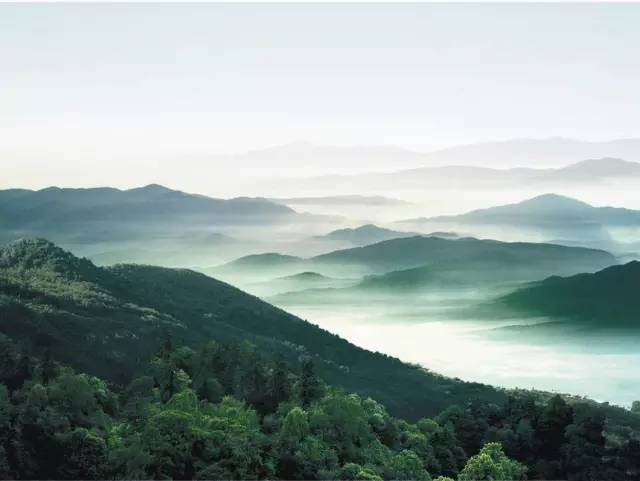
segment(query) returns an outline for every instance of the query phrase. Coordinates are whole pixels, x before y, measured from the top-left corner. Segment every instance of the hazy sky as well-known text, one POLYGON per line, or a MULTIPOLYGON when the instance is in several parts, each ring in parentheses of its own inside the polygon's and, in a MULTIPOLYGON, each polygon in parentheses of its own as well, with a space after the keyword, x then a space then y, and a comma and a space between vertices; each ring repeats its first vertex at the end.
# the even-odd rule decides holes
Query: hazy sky
POLYGON ((20 5, 0 4, 0 160, 4 184, 25 184, 36 169, 51 168, 72 176, 100 168, 123 169, 145 166, 143 159, 168 159, 162 168, 180 170, 179 155, 243 151, 302 139, 328 144, 394 144, 422 151, 462 143, 518 137, 564 136, 592 140, 640 136, 640 61, 640 4, 403 4, 277 4, 179 4, 57 4, 20 5))

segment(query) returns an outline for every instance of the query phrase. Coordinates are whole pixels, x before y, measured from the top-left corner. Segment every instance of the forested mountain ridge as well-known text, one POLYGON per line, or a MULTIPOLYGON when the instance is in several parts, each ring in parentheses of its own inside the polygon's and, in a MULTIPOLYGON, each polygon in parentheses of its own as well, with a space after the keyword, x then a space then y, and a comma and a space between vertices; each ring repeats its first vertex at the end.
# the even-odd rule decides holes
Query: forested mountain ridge
POLYGON ((635 438, 640 417, 626 410, 577 399, 568 404, 563 398, 543 393, 507 391, 438 376, 392 358, 364 350, 219 281, 191 271, 130 265, 100 268, 43 240, 22 240, 0 250, 0 477, 34 479, 189 479, 416 479, 427 481, 438 474, 468 481, 487 475, 494 479, 552 478, 634 480, 640 444, 635 438), (393 418, 375 399, 389 404, 389 410, 418 423, 393 418), (325 384, 320 379, 359 393, 349 394, 325 384))
POLYGON ((499 300, 499 304, 528 314, 558 317, 601 328, 640 328, 640 298, 637 293, 640 282, 640 262, 632 261, 626 264, 613 266, 592 274, 581 274, 565 278, 554 276, 505 296, 499 300))
POLYGON ((316 359, 319 373, 329 382, 372 397, 386 404, 393 414, 413 419, 433 414, 453 403, 476 398, 497 402, 504 400, 505 393, 488 386, 446 378, 381 354, 369 352, 224 283, 192 271, 133 265, 120 265, 108 268, 97 267, 87 260, 79 259, 45 240, 23 240, 0 249, 0 331, 16 340, 31 345, 35 352, 49 351, 59 360, 74 367, 119 383, 127 383, 157 348, 164 336, 170 334, 179 342, 196 346, 213 339, 224 342, 252 341, 265 352, 279 352, 291 360, 305 354, 316 359))

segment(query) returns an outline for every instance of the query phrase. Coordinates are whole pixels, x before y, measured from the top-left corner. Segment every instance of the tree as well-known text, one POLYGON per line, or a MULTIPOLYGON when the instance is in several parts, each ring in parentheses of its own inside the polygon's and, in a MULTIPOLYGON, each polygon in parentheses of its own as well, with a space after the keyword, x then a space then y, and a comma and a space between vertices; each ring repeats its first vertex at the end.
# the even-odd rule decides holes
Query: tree
POLYGON ((268 411, 273 412, 281 402, 287 400, 291 395, 291 383, 287 366, 282 356, 278 356, 274 361, 269 380, 269 396, 268 411))
MULTIPOLYGON (((550 399, 542 411, 537 423, 536 430, 536 437, 539 456, 545 459, 555 459, 560 458, 561 448, 565 440, 565 429, 573 422, 573 410, 558 394, 550 399)), ((549 477, 557 477, 560 473, 555 474, 557 475, 549 477)))
POLYGON ((315 367, 313 362, 311 359, 307 359, 303 362, 302 371, 299 383, 299 396, 303 407, 309 406, 313 401, 317 400, 322 396, 323 390, 322 384, 315 372, 315 367))
POLYGON ((488 443, 482 448, 478 454, 470 458, 458 476, 458 481, 481 481, 485 480, 496 481, 508 481, 525 479, 527 467, 515 461, 510 459, 503 453, 502 446, 498 443, 488 443))
POLYGON ((582 480, 603 479, 607 478, 606 463, 602 460, 605 453, 604 423, 605 419, 601 411, 586 405, 581 405, 575 410, 573 423, 566 428, 566 444, 563 448, 564 462, 568 478, 572 480, 582 480))
POLYGON ((428 481, 432 480, 429 474, 424 468, 421 460, 412 450, 404 450, 392 457, 391 468, 392 473, 391 478, 395 480, 407 480, 428 481))
POLYGON ((307 413, 299 407, 295 407, 289 411, 284 420, 280 433, 280 442, 282 449, 289 450, 296 448, 299 444, 309 433, 309 424, 307 418, 307 413))

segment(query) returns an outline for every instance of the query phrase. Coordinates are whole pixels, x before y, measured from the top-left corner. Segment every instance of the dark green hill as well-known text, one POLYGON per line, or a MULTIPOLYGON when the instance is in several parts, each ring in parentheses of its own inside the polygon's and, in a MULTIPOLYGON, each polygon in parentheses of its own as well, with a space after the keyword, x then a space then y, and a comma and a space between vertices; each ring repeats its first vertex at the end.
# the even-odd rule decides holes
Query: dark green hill
POLYGON ((250 340, 265 352, 279 352, 291 360, 310 354, 317 362, 319 373, 329 382, 377 399, 387 405, 394 414, 409 418, 431 415, 451 404, 473 398, 501 402, 505 393, 488 386, 447 378, 378 353, 372 353, 224 283, 192 271, 135 265, 121 265, 110 268, 98 268, 86 260, 78 259, 47 241, 17 241, 0 250, 0 332, 30 347, 36 354, 48 351, 60 361, 118 383, 129 381, 169 333, 177 342, 196 346, 212 339, 225 342, 250 340))
POLYGON ((554 274, 560 275, 594 271, 616 263, 615 257, 605 251, 540 243, 508 242, 470 238, 451 239, 418 236, 391 240, 367 246, 337 251, 312 258, 310 263, 322 265, 356 266, 377 273, 420 267, 437 263, 454 261, 462 265, 468 261, 493 263, 507 268, 514 264, 531 267, 530 280, 554 274))
POLYGON ((498 303, 504 306, 537 315, 568 318, 576 321, 595 325, 600 328, 617 327, 627 327, 640 328, 640 297, 637 290, 640 285, 640 262, 633 261, 623 265, 609 267, 594 274, 581 274, 566 278, 551 277, 533 286, 519 290, 502 298, 498 303))

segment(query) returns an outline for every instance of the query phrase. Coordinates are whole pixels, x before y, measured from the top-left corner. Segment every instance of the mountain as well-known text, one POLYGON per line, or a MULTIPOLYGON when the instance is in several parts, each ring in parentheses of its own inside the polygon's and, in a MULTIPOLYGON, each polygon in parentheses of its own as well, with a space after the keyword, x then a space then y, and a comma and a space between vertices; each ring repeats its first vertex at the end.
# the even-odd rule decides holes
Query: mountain
POLYGON ((89 257, 101 264, 120 262, 148 263, 167 266, 197 266, 217 264, 251 252, 260 252, 282 245, 278 240, 275 227, 301 230, 300 238, 310 232, 319 232, 336 223, 322 216, 298 213, 288 207, 259 198, 245 198, 219 199, 172 190, 159 185, 150 185, 140 188, 122 190, 111 188, 65 189, 53 187, 37 191, 25 190, 0 190, 0 243, 26 237, 45 237, 80 255, 89 257))
POLYGON ((379 242, 395 238, 409 237, 419 235, 415 233, 398 231, 380 227, 372 224, 367 224, 354 228, 347 228, 335 230, 323 236, 316 236, 314 239, 331 241, 344 242, 348 243, 354 246, 362 246, 379 242))
POLYGON ((231 165, 241 173, 245 172, 267 176, 275 170, 287 173, 292 176, 302 176, 325 175, 330 173, 349 174, 377 171, 393 171, 426 167, 439 167, 455 165, 501 169, 512 167, 557 168, 589 158, 622 158, 640 162, 640 139, 622 139, 600 142, 592 142, 555 137, 536 139, 515 139, 504 141, 469 144, 424 152, 419 152, 388 145, 329 146, 302 141, 231 155, 215 156, 216 162, 231 165))
POLYGON ((282 354, 289 359, 298 359, 302 354, 313 357, 323 378, 329 382, 377 399, 387 405, 392 412, 413 419, 434 414, 450 404, 474 398, 496 403, 503 399, 503 393, 487 386, 446 378, 381 354, 366 351, 332 334, 222 282, 192 271, 136 265, 124 265, 102 268, 74 256, 45 240, 21 240, 0 249, 0 332, 29 347, 34 354, 48 352, 57 360, 117 383, 127 383, 169 334, 176 343, 198 346, 212 339, 224 342, 252 341, 263 351, 282 354))
MULTIPOLYGON (((392 284, 402 285, 408 284, 424 275, 429 282, 434 281, 447 286, 536 280, 553 275, 570 275, 582 272, 592 272, 617 263, 616 258, 608 252, 601 250, 540 243, 504 242, 471 238, 444 238, 432 236, 415 236, 388 240, 366 246, 339 250, 309 258, 265 254, 245 257, 224 265, 208 269, 204 272, 238 283, 249 290, 257 283, 305 271, 311 271, 330 277, 344 280, 399 271, 380 279, 366 278, 363 285, 384 285, 392 278, 392 284)), ((340 285, 330 287, 351 287, 353 281, 340 285)), ((414 287, 424 287, 424 283, 416 283, 414 287)))
POLYGON ((47 236, 76 241, 95 241, 128 239, 148 236, 152 233, 168 236, 177 231, 183 233, 187 230, 209 233, 222 225, 270 224, 282 222, 295 218, 296 214, 292 209, 263 199, 242 198, 218 199, 173 190, 157 185, 149 185, 144 187, 126 190, 109 188, 71 189, 53 187, 36 191, 26 190, 0 191, 0 217, 3 221, 1 236, 5 239, 20 235, 47 236))
POLYGON ((608 225, 640 225, 640 211, 622 208, 606 207, 595 207, 575 199, 554 194, 544 194, 518 203, 478 210, 455 216, 442 216, 426 219, 426 221, 441 222, 472 223, 550 225, 555 224, 581 224, 585 225, 593 223, 608 225))
POLYGON ((605 251, 540 243, 504 242, 472 238, 446 239, 435 237, 416 236, 407 238, 394 239, 367 246, 337 251, 315 257, 310 260, 312 264, 356 267, 378 273, 424 266, 444 262, 455 262, 463 264, 470 261, 501 261, 505 267, 510 263, 520 262, 531 266, 536 272, 572 273, 596 270, 616 263, 615 258, 605 251))
POLYGON ((640 282, 640 262, 633 261, 626 264, 613 266, 592 274, 581 274, 570 277, 551 277, 534 285, 519 290, 500 299, 499 305, 535 316, 547 316, 555 318, 565 318, 573 321, 603 328, 614 328, 627 327, 640 328, 640 298, 637 293, 640 282))
MULTIPOLYGON (((448 165, 425 158, 423 166, 417 168, 384 172, 374 172, 345 175, 333 175, 296 179, 295 184, 309 192, 325 191, 330 188, 335 192, 353 192, 356 185, 360 193, 429 189, 440 190, 448 190, 452 188, 466 188, 475 190, 492 189, 526 189, 533 185, 548 189, 570 186, 591 185, 600 185, 621 180, 640 179, 640 162, 624 160, 610 156, 599 158, 593 158, 588 154, 578 159, 572 159, 570 164, 566 164, 555 167, 545 167, 541 159, 533 159, 523 167, 509 167, 519 162, 503 162, 504 168, 489 167, 498 164, 492 158, 476 157, 467 162, 463 160, 456 161, 452 156, 448 165), (486 162, 478 162, 484 158, 486 162)), ((632 159, 640 159, 640 155, 635 155, 632 159)))

